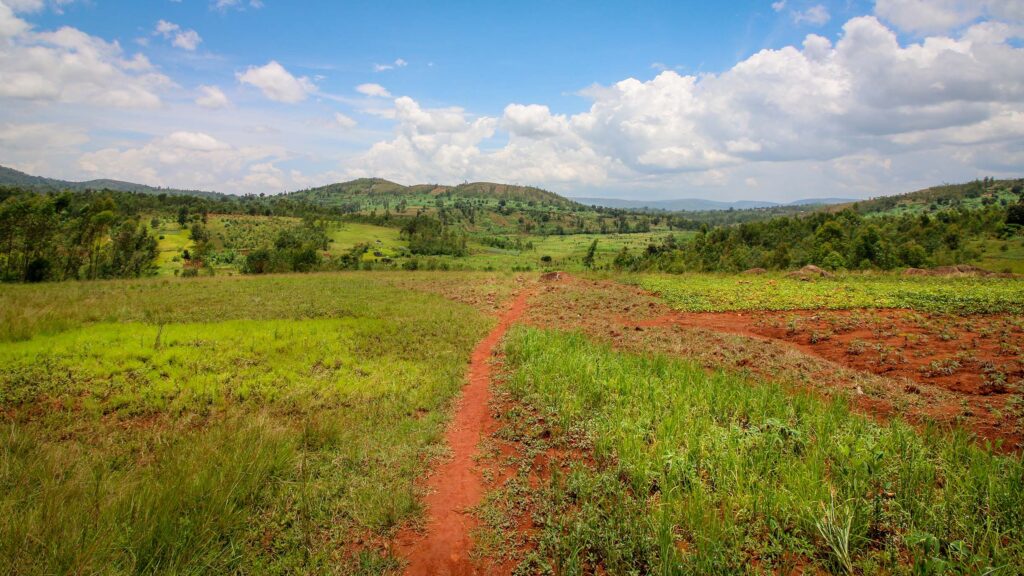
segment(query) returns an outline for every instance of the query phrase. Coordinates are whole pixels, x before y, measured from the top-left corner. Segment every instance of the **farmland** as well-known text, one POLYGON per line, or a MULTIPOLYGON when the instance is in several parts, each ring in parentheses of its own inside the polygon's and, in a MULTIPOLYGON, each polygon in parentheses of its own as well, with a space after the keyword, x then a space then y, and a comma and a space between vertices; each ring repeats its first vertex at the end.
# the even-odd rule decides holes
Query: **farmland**
POLYGON ((357 272, 256 277, 174 278, 4 287, 0 294, 0 405, 3 414, 1 555, 22 574, 76 571, 194 571, 398 573, 430 530, 438 502, 427 498, 424 473, 446 458, 444 431, 462 383, 470 351, 517 293, 525 308, 521 324, 493 349, 502 358, 490 380, 492 421, 466 473, 479 477, 483 492, 472 531, 473 557, 497 571, 584 573, 662 572, 667 573, 747 572, 752 562, 762 570, 904 571, 916 566, 947 566, 967 572, 1020 564, 1022 399, 1019 351, 1024 342, 1019 280, 855 275, 805 281, 776 275, 621 276, 604 273, 544 281, 535 273, 357 272))

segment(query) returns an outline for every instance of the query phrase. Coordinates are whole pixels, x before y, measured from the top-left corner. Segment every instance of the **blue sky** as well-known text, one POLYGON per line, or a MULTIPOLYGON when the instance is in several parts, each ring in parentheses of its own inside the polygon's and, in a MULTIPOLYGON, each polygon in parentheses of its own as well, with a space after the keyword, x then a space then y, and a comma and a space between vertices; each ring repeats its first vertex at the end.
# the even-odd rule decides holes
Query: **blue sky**
POLYGON ((362 176, 379 176, 405 183, 485 180, 531 184, 574 196, 791 200, 811 196, 865 197, 987 175, 1017 176, 1024 161, 1024 57, 1020 45, 1024 4, 1017 0, 948 0, 673 2, 286 2, 282 0, 0 0, 0 163, 37 174, 74 179, 109 177, 175 187, 273 193, 362 176))

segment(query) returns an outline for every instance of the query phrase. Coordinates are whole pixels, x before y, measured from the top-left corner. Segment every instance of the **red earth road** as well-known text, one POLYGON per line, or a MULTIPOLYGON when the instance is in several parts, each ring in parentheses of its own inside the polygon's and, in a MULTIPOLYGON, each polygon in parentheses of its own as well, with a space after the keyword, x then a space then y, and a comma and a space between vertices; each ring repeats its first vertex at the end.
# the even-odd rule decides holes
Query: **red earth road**
POLYGON ((471 532, 478 525, 470 509, 480 503, 484 492, 484 485, 481 473, 475 468, 474 458, 480 441, 493 429, 494 423, 489 409, 491 369, 490 360, 498 344, 507 331, 525 312, 530 292, 523 289, 499 319, 499 324, 474 348, 468 373, 468 383, 463 389, 455 414, 446 434, 446 439, 451 451, 451 458, 438 466, 429 479, 425 502, 427 513, 426 533, 421 535, 407 530, 398 537, 398 553, 409 561, 405 574, 412 576, 437 575, 467 576, 487 573, 483 568, 473 563, 470 557, 472 546, 471 532))

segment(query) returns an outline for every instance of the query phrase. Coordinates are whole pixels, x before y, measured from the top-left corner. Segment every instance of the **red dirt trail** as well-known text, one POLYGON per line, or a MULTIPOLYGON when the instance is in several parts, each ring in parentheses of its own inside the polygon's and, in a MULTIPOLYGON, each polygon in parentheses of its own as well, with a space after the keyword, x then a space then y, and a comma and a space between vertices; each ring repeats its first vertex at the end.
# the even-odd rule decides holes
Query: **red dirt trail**
POLYGON ((483 477, 473 464, 479 443, 495 426, 489 407, 491 370, 489 360, 506 331, 526 312, 529 290, 523 290, 499 319, 499 324, 474 348, 468 373, 468 380, 446 435, 452 457, 438 466, 428 480, 428 494, 425 498, 427 513, 426 534, 420 534, 407 530, 398 536, 398 553, 409 561, 405 574, 412 576, 433 575, 467 576, 488 573, 485 569, 475 564, 470 557, 472 546, 471 532, 478 524, 470 509, 480 503, 484 492, 483 477))

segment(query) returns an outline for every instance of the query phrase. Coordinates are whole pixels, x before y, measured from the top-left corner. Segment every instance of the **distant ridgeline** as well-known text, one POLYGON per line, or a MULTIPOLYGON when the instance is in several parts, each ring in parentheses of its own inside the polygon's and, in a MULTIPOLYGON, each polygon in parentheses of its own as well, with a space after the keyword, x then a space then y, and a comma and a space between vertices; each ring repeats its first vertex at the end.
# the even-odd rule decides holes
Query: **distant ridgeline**
POLYGON ((380 179, 362 179, 278 195, 235 195, 160 188, 110 180, 75 183, 32 176, 0 166, 0 280, 17 282, 132 277, 154 274, 170 249, 180 273, 191 276, 217 267, 252 273, 402 266, 393 257, 376 258, 370 237, 360 241, 345 254, 330 250, 332 221, 390 228, 402 247, 398 257, 435 256, 461 258, 481 249, 521 252, 543 236, 656 233, 646 251, 623 249, 615 259, 595 257, 595 246, 591 246, 584 266, 633 270, 688 271, 735 271, 755 267, 782 269, 810 263, 835 270, 954 264, 977 260, 977 242, 1017 237, 1024 222, 1024 208, 1020 203, 1022 181, 984 180, 837 206, 803 205, 694 212, 669 212, 588 206, 538 188, 492 183, 405 186, 380 179), (232 219, 232 229, 208 229, 209 216, 232 219))
POLYGON ((756 268, 782 270, 813 264, 829 270, 848 269, 885 269, 947 265, 977 261, 982 255, 982 243, 989 240, 1003 241, 1003 249, 1009 248, 1005 241, 1021 238, 1024 221, 1024 180, 983 180, 960 185, 945 185, 907 194, 824 208, 810 214, 753 221, 731 226, 703 227, 691 241, 679 242, 671 236, 659 245, 652 244, 641 254, 620 253, 612 264, 619 269, 674 272, 695 271, 740 271, 756 268))

